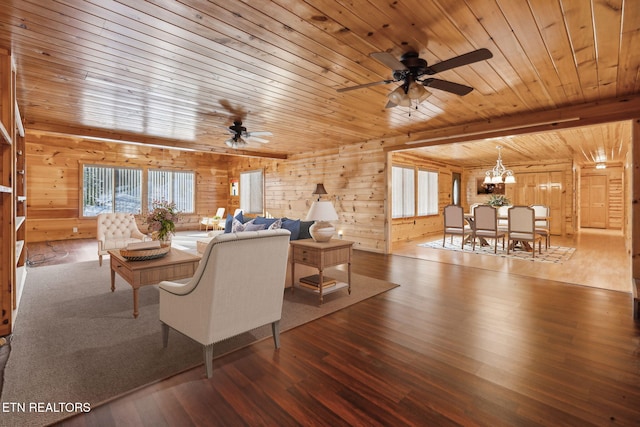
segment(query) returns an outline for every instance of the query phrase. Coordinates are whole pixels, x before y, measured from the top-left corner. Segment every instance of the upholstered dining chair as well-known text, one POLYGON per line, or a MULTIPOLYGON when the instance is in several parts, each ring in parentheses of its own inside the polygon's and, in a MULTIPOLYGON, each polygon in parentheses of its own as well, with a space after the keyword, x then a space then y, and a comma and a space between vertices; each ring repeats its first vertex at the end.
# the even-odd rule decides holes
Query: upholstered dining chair
POLYGON ((507 232, 508 230, 508 211, 511 206, 512 205, 503 205, 505 206, 500 206, 497 208, 498 220, 498 229, 501 231, 507 232))
POLYGON ((542 205, 530 205, 534 210, 536 219, 535 223, 536 231, 540 234, 545 238, 545 249, 548 249, 550 245, 550 210, 548 206, 542 205))
POLYGON ((494 240, 494 253, 497 253, 498 240, 502 238, 502 248, 504 251, 505 245, 505 238, 506 232, 499 230, 498 225, 497 210, 495 207, 488 205, 477 205, 474 211, 474 235, 472 249, 474 251, 477 238, 484 239, 490 238, 494 240))
POLYGON ((463 207, 456 205, 449 205, 444 207, 444 224, 443 243, 443 247, 445 246, 446 236, 450 234, 452 243, 453 241, 453 236, 458 235, 462 237, 461 247, 464 249, 465 240, 468 236, 472 236, 473 230, 465 221, 463 207))
POLYGON ((102 213, 97 216, 97 235, 98 245, 99 265, 102 266, 102 256, 108 254, 108 250, 125 248, 128 244, 147 240, 151 240, 138 229, 134 215, 130 213, 102 213))
POLYGON ((275 348, 279 348, 279 322, 281 318, 288 257, 290 231, 282 229, 221 234, 212 239, 207 246, 195 274, 186 284, 164 281, 159 284, 159 317, 162 324, 163 346, 167 347, 170 328, 180 332, 202 345, 207 379, 212 376, 213 344, 244 333, 261 326, 271 324, 275 348))
POLYGON ((521 242, 525 247, 528 242, 532 242, 532 257, 535 257, 535 243, 538 242, 538 251, 541 255, 541 244, 542 236, 535 231, 535 213, 534 209, 528 206, 511 206, 508 211, 508 234, 507 255, 509 253, 511 246, 516 244, 516 242, 521 242))

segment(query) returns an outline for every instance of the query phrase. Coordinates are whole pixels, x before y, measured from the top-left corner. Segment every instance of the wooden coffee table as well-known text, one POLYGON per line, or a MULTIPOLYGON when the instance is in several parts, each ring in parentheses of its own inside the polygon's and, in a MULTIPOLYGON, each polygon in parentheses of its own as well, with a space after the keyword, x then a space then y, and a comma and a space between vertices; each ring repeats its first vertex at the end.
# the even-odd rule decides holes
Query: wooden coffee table
POLYGON ((192 277, 194 275, 201 257, 173 248, 168 254, 161 258, 143 261, 129 261, 122 256, 119 250, 109 250, 111 271, 111 291, 115 291, 115 276, 116 272, 128 283, 133 287, 133 315, 135 319, 139 316, 138 305, 138 289, 143 286, 157 284, 164 280, 175 280, 192 277))

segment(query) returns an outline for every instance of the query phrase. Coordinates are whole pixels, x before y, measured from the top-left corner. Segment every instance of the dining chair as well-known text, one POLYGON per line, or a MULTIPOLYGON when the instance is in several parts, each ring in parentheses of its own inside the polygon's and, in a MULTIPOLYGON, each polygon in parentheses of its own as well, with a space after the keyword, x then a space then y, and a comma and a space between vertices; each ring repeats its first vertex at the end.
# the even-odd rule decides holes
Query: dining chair
POLYGON ((506 232, 498 229, 497 209, 495 207, 488 205, 478 205, 474 211, 474 235, 472 247, 474 251, 477 238, 483 239, 490 238, 494 239, 494 253, 497 253, 498 240, 502 237, 502 248, 504 251, 505 243, 505 238, 506 232))
POLYGON ((507 255, 513 244, 515 248, 516 242, 521 242, 525 248, 528 242, 532 242, 532 257, 535 257, 535 243, 538 242, 538 251, 541 255, 541 244, 542 236, 536 232, 535 225, 535 213, 534 209, 528 206, 511 206, 508 211, 508 234, 507 255))
POLYGON ((535 224, 536 232, 542 235, 545 239, 545 249, 548 249, 550 245, 550 210, 548 206, 542 205, 530 205, 534 210, 536 219, 535 224))
POLYGON ((224 227, 224 217, 225 209, 226 208, 222 207, 217 209, 216 214, 212 217, 203 217, 200 222, 200 231, 202 228, 202 226, 205 226, 205 231, 207 231, 210 226, 212 230, 216 228, 220 229, 220 224, 222 221, 222 227, 224 227))
POLYGON ((498 229, 505 232, 508 232, 508 211, 511 206, 512 205, 503 205, 505 206, 500 206, 497 208, 498 220, 498 229))
POLYGON ((473 235, 473 230, 465 221, 463 207, 456 205, 449 205, 444 208, 444 222, 443 245, 444 248, 447 234, 451 236, 451 242, 453 242, 453 235, 458 235, 462 236, 461 248, 464 249, 465 239, 473 235))

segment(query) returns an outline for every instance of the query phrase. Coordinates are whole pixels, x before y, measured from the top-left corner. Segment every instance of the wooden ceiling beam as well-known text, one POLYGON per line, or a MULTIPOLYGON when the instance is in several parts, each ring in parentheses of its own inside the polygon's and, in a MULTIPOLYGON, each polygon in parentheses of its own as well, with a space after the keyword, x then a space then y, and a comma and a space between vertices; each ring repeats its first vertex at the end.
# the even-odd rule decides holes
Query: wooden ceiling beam
POLYGON ((282 153, 274 153, 258 152, 250 150, 223 148, 225 147, 215 147, 195 142, 189 142, 117 132, 112 132, 101 130, 77 128, 66 126, 49 125, 44 129, 35 129, 29 128, 26 134, 45 139, 47 135, 55 137, 63 136, 81 139, 126 144, 133 144, 153 146, 159 148, 227 155, 246 157, 256 157, 276 159, 286 159, 288 156, 282 153))
POLYGON ((514 135, 520 135, 586 126, 633 119, 640 117, 640 95, 636 95, 602 102, 597 102, 545 111, 470 123, 433 130, 413 132, 402 136, 381 140, 383 147, 385 151, 395 151, 406 150, 437 145, 514 135))

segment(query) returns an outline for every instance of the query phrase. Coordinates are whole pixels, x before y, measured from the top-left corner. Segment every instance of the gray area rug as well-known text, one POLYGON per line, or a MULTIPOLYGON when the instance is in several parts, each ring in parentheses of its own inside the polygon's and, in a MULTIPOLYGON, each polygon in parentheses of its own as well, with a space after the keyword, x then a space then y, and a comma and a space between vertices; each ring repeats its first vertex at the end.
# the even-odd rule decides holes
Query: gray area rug
MULTIPOLYGON (((531 253, 519 248, 510 251, 508 256, 505 248, 503 252, 501 240, 498 244, 498 249, 496 254, 494 254, 493 240, 490 238, 490 246, 481 246, 477 244, 472 252, 472 243, 466 243, 464 249, 461 248, 461 237, 453 236, 453 242, 451 242, 451 237, 447 236, 444 247, 442 237, 429 242, 419 244, 418 246, 437 249, 471 253, 513 259, 535 262, 551 263, 560 264, 570 259, 576 248, 554 246, 550 246, 546 250, 542 242, 542 254, 538 253, 538 248, 536 243, 535 259, 531 253)), ((505 245, 507 244, 505 238, 505 245)))
MULTIPOLYGON (((29 269, 14 331, 11 351, 6 368, 1 408, 11 409, 0 414, 0 426, 45 425, 69 416, 70 404, 87 403, 93 407, 123 393, 202 364, 202 351, 199 345, 174 331, 170 332, 168 348, 163 349, 158 311, 159 294, 157 286, 146 286, 139 290, 139 318, 132 317, 132 288, 116 275, 116 292, 110 292, 110 273, 108 260, 102 267, 93 262, 56 265, 29 269)), ((388 282, 353 274, 351 296, 345 289, 326 295, 322 306, 318 306, 318 295, 298 289, 292 294, 290 289, 286 289, 281 328, 282 332, 336 311, 398 286, 388 282)), ((271 340, 271 327, 266 326, 215 345, 213 353, 216 357, 265 338, 271 340)), ((331 268, 326 274, 344 281, 347 273, 331 268)))

